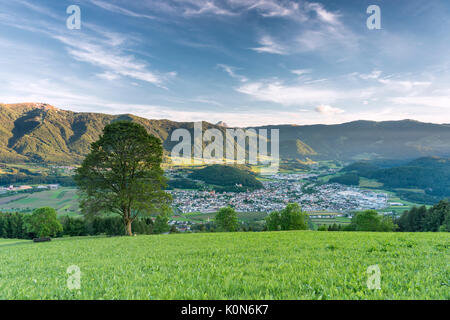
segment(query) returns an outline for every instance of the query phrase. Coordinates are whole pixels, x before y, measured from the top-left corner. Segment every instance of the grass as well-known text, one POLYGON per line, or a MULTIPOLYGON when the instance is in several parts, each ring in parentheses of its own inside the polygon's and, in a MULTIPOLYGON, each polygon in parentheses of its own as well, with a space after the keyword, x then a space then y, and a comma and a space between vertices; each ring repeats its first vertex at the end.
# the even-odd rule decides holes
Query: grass
POLYGON ((377 180, 369 179, 362 177, 360 177, 359 186, 359 187, 364 188, 378 188, 383 187, 383 183, 378 182, 377 180))
POLYGON ((0 247, 0 299, 450 299, 449 244, 450 237, 448 233, 364 233, 294 231, 288 232, 187 234, 109 238, 103 237, 69 238, 57 239, 49 243, 32 243, 28 241, 14 245, 0 247), (81 270, 81 289, 72 291, 67 288, 67 267, 77 265, 81 270), (367 268, 372 265, 378 265, 381 271, 381 290, 370 290, 367 286, 367 268))

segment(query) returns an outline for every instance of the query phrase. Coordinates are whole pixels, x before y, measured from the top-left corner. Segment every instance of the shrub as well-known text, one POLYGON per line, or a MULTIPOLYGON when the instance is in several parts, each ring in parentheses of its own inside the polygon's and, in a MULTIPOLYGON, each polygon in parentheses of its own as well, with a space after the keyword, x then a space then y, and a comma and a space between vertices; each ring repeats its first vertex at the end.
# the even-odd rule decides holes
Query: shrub
POLYGON ((57 213, 55 209, 48 207, 43 208, 35 209, 31 215, 26 217, 26 222, 27 230, 32 233, 39 237, 44 237, 55 236, 63 230, 62 226, 57 217, 57 213))

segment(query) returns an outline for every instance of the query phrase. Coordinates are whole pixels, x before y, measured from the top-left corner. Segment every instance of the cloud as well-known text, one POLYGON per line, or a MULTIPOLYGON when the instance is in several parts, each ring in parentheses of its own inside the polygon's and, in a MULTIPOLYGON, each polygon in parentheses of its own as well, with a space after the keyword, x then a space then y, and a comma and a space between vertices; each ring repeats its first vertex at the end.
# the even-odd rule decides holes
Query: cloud
POLYGON ((236 68, 223 64, 218 64, 217 67, 221 68, 233 78, 237 79, 242 82, 246 82, 249 80, 244 76, 236 74, 235 69, 236 68))
POLYGON ((378 70, 374 70, 369 74, 362 74, 356 73, 361 79, 368 80, 373 79, 377 79, 381 76, 382 72, 383 71, 378 70))
POLYGON ((339 114, 345 112, 342 109, 333 107, 329 105, 320 105, 315 108, 315 111, 321 114, 328 116, 339 114))
POLYGON ((296 74, 294 75, 302 76, 306 74, 308 74, 312 72, 310 69, 298 69, 294 70, 291 70, 291 73, 296 74))
POLYGON ((97 78, 98 77, 102 79, 109 80, 109 81, 116 80, 120 78, 120 76, 114 73, 110 72, 105 72, 103 73, 97 74, 97 78))
POLYGON ((390 99, 393 103, 401 105, 417 105, 438 108, 445 108, 450 109, 450 96, 412 96, 408 97, 395 97, 390 99))
POLYGON ((287 50, 281 45, 277 43, 269 36, 263 36, 259 41, 260 47, 251 48, 251 49, 260 53, 269 53, 274 54, 283 55, 287 54, 287 50))
POLYGON ((121 14, 132 17, 139 18, 152 19, 150 20, 156 19, 156 17, 149 15, 138 13, 135 12, 130 10, 110 3, 104 1, 96 0, 91 0, 91 3, 99 7, 108 11, 121 14))
POLYGON ((299 8, 299 4, 295 2, 288 1, 283 3, 283 2, 272 1, 268 0, 257 0, 255 1, 247 1, 248 5, 249 5, 247 9, 249 11, 254 9, 259 12, 261 16, 266 17, 279 17, 292 16, 297 12, 299 8))
MULTIPOLYGON (((67 45, 67 51, 73 58, 79 61, 86 62, 95 66, 105 69, 108 76, 110 79, 112 74, 119 75, 150 83, 162 87, 162 83, 177 74, 173 72, 163 74, 148 70, 146 63, 137 61, 133 56, 122 54, 120 48, 115 47, 107 48, 99 44, 95 44, 87 40, 78 40, 62 36, 54 36, 54 38, 67 45)), ((103 76, 105 79, 105 72, 103 76)))
POLYGON ((328 89, 318 88, 311 86, 288 86, 284 85, 280 82, 265 83, 259 82, 252 82, 235 89, 239 92, 248 95, 257 100, 276 103, 287 106, 301 106, 306 104, 325 103, 329 103, 341 98, 342 94, 337 91, 328 89))
POLYGON ((306 3, 305 6, 308 9, 315 12, 320 20, 327 23, 335 25, 340 24, 340 15, 326 10, 322 4, 316 3, 306 3))
POLYGON ((222 8, 216 5, 214 1, 208 1, 200 1, 192 2, 188 1, 195 7, 191 8, 185 8, 184 11, 184 15, 188 16, 192 16, 206 14, 222 15, 229 16, 237 15, 238 13, 233 12, 224 8, 222 8))
POLYGON ((425 81, 421 81, 399 80, 394 80, 385 78, 383 79, 378 79, 379 83, 380 83, 387 86, 386 87, 392 90, 406 91, 410 91, 414 89, 423 88, 429 87, 432 83, 433 82, 425 81))

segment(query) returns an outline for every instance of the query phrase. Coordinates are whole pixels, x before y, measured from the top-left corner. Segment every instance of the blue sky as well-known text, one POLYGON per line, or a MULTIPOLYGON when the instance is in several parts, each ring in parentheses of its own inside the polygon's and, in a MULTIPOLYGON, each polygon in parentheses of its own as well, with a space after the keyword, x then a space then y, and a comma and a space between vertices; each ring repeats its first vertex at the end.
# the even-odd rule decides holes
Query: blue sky
POLYGON ((144 0, 138 1, 116 0, 13 0, 0 0, 0 103, 44 102, 66 110, 111 113, 131 113, 149 118, 182 121, 223 121, 233 126, 248 126, 268 124, 289 124, 340 123, 355 120, 388 120, 411 119, 429 122, 450 123, 450 4, 448 0, 401 0, 393 1, 369 0, 312 1, 296 0, 144 0), (66 7, 74 4, 81 8, 81 30, 68 30, 66 7), (373 4, 381 8, 381 30, 369 30, 366 25, 368 6, 373 4))

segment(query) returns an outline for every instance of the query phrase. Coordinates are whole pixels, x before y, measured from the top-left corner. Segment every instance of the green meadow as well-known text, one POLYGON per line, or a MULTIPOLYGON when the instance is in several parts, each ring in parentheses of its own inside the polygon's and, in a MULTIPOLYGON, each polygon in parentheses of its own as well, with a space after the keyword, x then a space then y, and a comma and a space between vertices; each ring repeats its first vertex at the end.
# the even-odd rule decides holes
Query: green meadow
POLYGON ((17 211, 21 211, 30 212, 37 208, 49 206, 56 209, 59 215, 78 215, 79 211, 77 189, 73 188, 62 187, 57 190, 52 190, 30 193, 29 194, 25 193, 0 198, 0 212, 17 211))
POLYGON ((178 234, 129 237, 99 237, 63 238, 44 243, 35 243, 28 241, 0 240, 0 299, 450 299, 449 243, 449 233, 383 233, 292 231, 288 232, 214 233, 178 234), (67 286, 68 276, 67 267, 77 265, 81 271, 81 289, 70 290, 67 286), (380 289, 368 289, 367 282, 370 276, 367 272, 368 267, 378 265, 380 272, 380 289))

